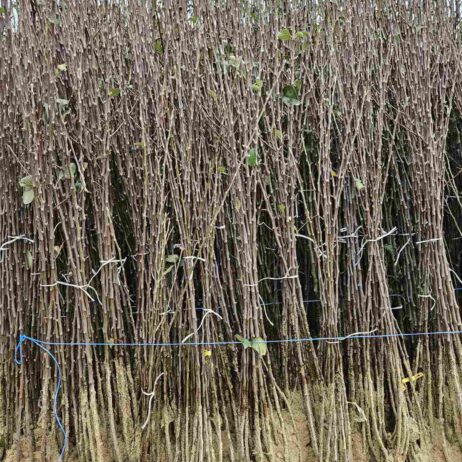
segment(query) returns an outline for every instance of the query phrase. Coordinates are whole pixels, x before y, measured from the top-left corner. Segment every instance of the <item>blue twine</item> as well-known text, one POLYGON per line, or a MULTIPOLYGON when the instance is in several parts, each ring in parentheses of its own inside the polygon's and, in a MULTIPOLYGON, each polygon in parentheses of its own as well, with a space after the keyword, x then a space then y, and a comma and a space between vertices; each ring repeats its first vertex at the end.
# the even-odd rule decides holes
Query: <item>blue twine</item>
MULTIPOLYGON (((59 346, 80 347, 84 346, 97 347, 101 346, 114 347, 182 347, 187 346, 200 347, 205 346, 209 347, 214 346, 236 345, 243 344, 239 341, 190 342, 189 343, 171 342, 162 343, 152 342, 133 343, 97 342, 50 342, 37 339, 21 334, 14 351, 14 359, 17 365, 23 365, 23 345, 26 340, 37 346, 49 356, 56 366, 58 379, 55 389, 53 403, 53 415, 56 422, 63 435, 63 441, 59 455, 59 461, 62 462, 68 439, 66 431, 59 416, 58 409, 59 397, 62 384, 62 372, 58 360, 46 346, 59 346)), ((288 339, 262 340, 261 343, 273 344, 294 343, 300 343, 325 341, 338 342, 346 340, 361 339, 382 339, 386 338, 427 336, 444 335, 455 335, 462 334, 462 330, 455 331, 440 331, 409 333, 373 334, 354 334, 350 336, 294 338, 288 339)))
POLYGON ((44 342, 25 335, 20 335, 18 344, 15 349, 15 363, 22 366, 23 360, 23 355, 22 346, 25 340, 27 340, 36 345, 46 353, 52 360, 56 366, 58 379, 55 389, 53 401, 53 415, 57 424, 63 435, 63 441, 59 455, 59 461, 62 462, 67 442, 67 433, 58 414, 58 406, 59 398, 62 382, 62 374, 60 365, 57 359, 50 350, 43 346, 44 342))

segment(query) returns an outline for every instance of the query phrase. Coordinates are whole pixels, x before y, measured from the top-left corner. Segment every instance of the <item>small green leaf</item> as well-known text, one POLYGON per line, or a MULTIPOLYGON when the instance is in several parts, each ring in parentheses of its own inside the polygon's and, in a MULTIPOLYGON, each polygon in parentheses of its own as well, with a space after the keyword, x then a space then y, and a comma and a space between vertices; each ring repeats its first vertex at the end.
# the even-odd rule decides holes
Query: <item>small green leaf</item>
POLYGON ((355 180, 355 185, 356 189, 360 191, 361 190, 365 188, 365 187, 361 179, 357 178, 355 180))
POLYGON ((4 7, 0 7, 0 14, 5 14, 6 12, 6 8, 4 7))
POLYGON ((273 131, 273 135, 279 140, 282 141, 283 139, 283 133, 282 131, 278 129, 274 129, 273 131))
POLYGON ((304 31, 297 31, 295 35, 295 38, 298 40, 302 40, 308 37, 308 32, 304 31))
POLYGON ((26 268, 30 269, 31 267, 32 269, 33 262, 33 258, 32 254, 29 250, 27 251, 26 252, 26 259, 25 257, 26 268))
POLYGON ((35 194, 34 189, 29 189, 25 188, 23 191, 22 199, 24 204, 26 205, 32 203, 35 197, 35 194))
POLYGON ((63 72, 67 70, 67 65, 66 63, 62 63, 57 66, 57 69, 61 72, 63 72))
POLYGON ((282 203, 278 205, 278 209, 281 215, 284 215, 286 210, 286 206, 282 203))
POLYGON ((23 189, 23 193, 22 198, 23 202, 25 205, 29 204, 33 201, 35 197, 35 193, 34 189, 35 185, 32 176, 27 176, 22 178, 19 182, 20 185, 23 189))
POLYGON ((69 164, 69 176, 71 177, 75 177, 77 169, 77 168, 76 164, 72 162, 72 163, 69 164))
POLYGON ((390 253, 392 255, 394 255, 394 247, 390 244, 385 244, 384 247, 384 249, 390 253))
POLYGON ((250 340, 246 339, 241 336, 237 334, 236 333, 235 337, 238 341, 242 343, 244 347, 244 349, 251 347, 252 347, 252 343, 250 340))
POLYGON ((69 104, 69 100, 62 98, 58 98, 57 97, 56 102, 59 105, 57 106, 63 107, 68 105, 69 104))
POLYGON ((299 99, 299 91, 297 87, 299 85, 293 84, 295 85, 286 85, 283 89, 283 95, 282 99, 285 104, 289 106, 297 106, 301 104, 301 102, 299 99))
POLYGON ((254 148, 253 148, 249 150, 248 153, 246 160, 247 165, 253 167, 257 165, 258 161, 257 150, 254 148))
POLYGON ((354 418, 353 416, 353 421, 360 423, 367 421, 367 419, 365 415, 363 410, 361 409, 362 412, 360 413, 359 411, 358 413, 354 418))
POLYGON ((261 356, 264 356, 267 352, 267 345, 266 341, 262 338, 258 337, 253 339, 251 343, 251 347, 261 356))
POLYGON ((75 176, 77 172, 77 167, 75 163, 71 162, 68 167, 58 171, 57 177, 58 181, 65 179, 75 178, 75 176))
POLYGON ((239 70, 241 63, 241 62, 240 58, 233 55, 230 55, 228 59, 228 64, 229 66, 235 68, 233 69, 239 70))
POLYGON ((108 94, 109 97, 118 97, 120 94, 120 89, 115 87, 109 89, 108 94))
POLYGON ((216 101, 219 99, 218 94, 214 91, 209 89, 207 92, 210 97, 212 97, 213 100, 216 101))
POLYGON ((172 255, 168 255, 166 259, 166 262, 173 264, 176 264, 178 262, 179 258, 179 256, 175 254, 170 254, 172 255))
POLYGON ((217 170, 219 174, 226 174, 226 168, 223 166, 219 166, 217 170))
POLYGON ((55 25, 57 26, 61 25, 61 21, 59 17, 55 16, 56 17, 49 17, 47 18, 50 23, 55 25))
POLYGON ((278 32, 277 38, 282 41, 289 41, 292 39, 292 35, 289 29, 285 28, 278 32))
POLYGON ((359 423, 367 421, 367 419, 364 411, 357 403, 353 402, 348 402, 348 404, 351 404, 355 406, 357 412, 355 416, 353 416, 353 419, 354 421, 359 423))
POLYGON ((32 189, 35 186, 34 183, 32 176, 27 176, 20 179, 19 184, 22 188, 28 189, 32 189))
POLYGON ((164 50, 164 47, 161 39, 159 38, 155 40, 154 45, 154 51, 158 54, 163 54, 164 50))
POLYGON ((256 94, 261 94, 261 92, 263 88, 263 81, 259 79, 257 79, 254 83, 251 88, 253 92, 258 93, 256 94))

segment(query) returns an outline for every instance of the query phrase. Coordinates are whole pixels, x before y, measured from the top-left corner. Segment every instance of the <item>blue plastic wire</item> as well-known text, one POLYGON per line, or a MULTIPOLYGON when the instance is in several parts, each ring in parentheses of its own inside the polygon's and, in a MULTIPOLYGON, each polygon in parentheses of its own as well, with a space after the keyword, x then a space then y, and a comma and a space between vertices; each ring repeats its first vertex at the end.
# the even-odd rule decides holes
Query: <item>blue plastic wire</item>
MULTIPOLYGON (((63 441, 59 455, 59 462, 63 460, 68 438, 67 433, 63 425, 58 412, 59 397, 62 384, 62 373, 60 365, 57 359, 54 355, 46 346, 91 347, 193 347, 214 347, 230 345, 240 345, 241 341, 188 342, 190 343, 170 342, 165 343, 149 342, 136 343, 96 342, 50 342, 37 339, 21 334, 18 343, 15 348, 14 354, 14 358, 17 365, 23 365, 23 345, 26 340, 37 346, 48 355, 49 355, 56 367, 58 377, 53 400, 53 416, 59 428, 63 435, 63 441)), ((279 339, 262 341, 262 343, 273 344, 318 342, 322 341, 341 342, 339 341, 358 339, 378 339, 402 337, 416 337, 442 335, 458 335, 462 334, 462 330, 455 331, 438 331, 428 332, 406 333, 376 334, 354 334, 349 336, 306 338, 279 339)))
POLYGON ((37 346, 50 356, 56 367, 58 377, 53 400, 53 415, 57 424, 63 435, 63 441, 59 455, 59 461, 63 460, 65 450, 67 443, 67 433, 58 414, 58 406, 59 398, 62 382, 62 374, 60 365, 57 359, 50 350, 43 346, 44 342, 21 334, 18 344, 15 349, 15 363, 22 366, 23 360, 22 344, 27 340, 28 340, 37 346))

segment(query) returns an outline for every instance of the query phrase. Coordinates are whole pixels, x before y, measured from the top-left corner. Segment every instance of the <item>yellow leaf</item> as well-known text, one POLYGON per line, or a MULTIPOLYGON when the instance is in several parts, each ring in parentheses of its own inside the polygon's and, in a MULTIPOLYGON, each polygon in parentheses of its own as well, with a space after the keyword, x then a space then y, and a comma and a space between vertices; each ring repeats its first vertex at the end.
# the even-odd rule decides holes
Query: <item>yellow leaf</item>
POLYGON ((279 140, 282 141, 283 139, 283 133, 282 131, 278 129, 274 129, 273 131, 273 135, 279 140))
POLYGON ((409 377, 402 378, 401 382, 403 391, 407 390, 406 389, 406 384, 412 382, 414 382, 423 377, 424 377, 424 374, 421 372, 409 377))
POLYGON ((33 264, 33 257, 32 253, 28 250, 26 253, 26 266, 28 269, 32 268, 33 264))
POLYGON ((219 98, 217 93, 214 91, 210 89, 207 92, 210 97, 212 97, 212 98, 214 101, 218 101, 219 98))
POLYGON ((212 351, 210 350, 204 350, 204 357, 211 357, 212 355, 212 351))

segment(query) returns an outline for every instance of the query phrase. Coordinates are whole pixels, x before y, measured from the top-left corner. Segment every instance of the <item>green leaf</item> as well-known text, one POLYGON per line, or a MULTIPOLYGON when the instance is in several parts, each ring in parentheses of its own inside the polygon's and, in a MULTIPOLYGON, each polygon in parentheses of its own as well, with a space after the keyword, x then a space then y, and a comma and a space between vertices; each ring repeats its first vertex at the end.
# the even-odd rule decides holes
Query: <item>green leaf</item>
POLYGON ((360 191, 361 190, 365 188, 364 184, 361 179, 357 178, 355 178, 355 185, 356 189, 360 191))
POLYGON ((267 345, 266 341, 262 338, 261 337, 257 337, 252 340, 251 346, 260 356, 264 356, 267 352, 267 345))
POLYGON ((364 411, 357 403, 353 402, 348 402, 348 404, 351 404, 355 406, 357 412, 356 415, 352 416, 354 421, 359 423, 367 421, 367 419, 364 411))
POLYGON ((26 264, 26 268, 30 269, 31 267, 32 269, 33 262, 33 258, 32 254, 29 250, 27 251, 26 252, 25 262, 26 264))
POLYGON ((219 166, 217 170, 219 174, 226 174, 226 168, 223 166, 219 166))
POLYGON ((261 94, 261 93, 263 86, 263 81, 259 79, 257 79, 254 83, 251 88, 253 92, 258 93, 256 94, 261 94))
POLYGON ((278 32, 277 38, 282 41, 289 41, 292 39, 292 35, 289 29, 285 28, 278 32))
POLYGON ((69 165, 69 176, 71 177, 75 177, 77 169, 77 167, 75 163, 71 162, 69 165))
POLYGON ((56 102, 59 105, 57 106, 63 107, 68 105, 69 104, 69 100, 62 98, 58 98, 57 97, 56 102))
POLYGON ((24 204, 26 205, 32 203, 35 197, 35 194, 34 189, 29 189, 25 188, 23 191, 22 199, 24 204))
POLYGON ((392 245, 390 244, 385 244, 384 247, 384 249, 388 251, 391 255, 394 255, 394 249, 392 245))
POLYGON ((207 92, 210 97, 212 97, 213 100, 216 101, 219 99, 218 94, 214 91, 209 89, 208 92, 207 92))
POLYGON ((257 150, 254 148, 253 148, 248 151, 248 152, 246 160, 247 165, 253 167, 257 165, 258 161, 257 150))
POLYGON ((58 181, 65 179, 75 178, 75 176, 77 172, 77 167, 75 163, 71 162, 68 167, 58 171, 57 177, 58 181))
POLYGON ((20 179, 19 184, 22 188, 28 189, 32 189, 35 186, 34 183, 32 176, 27 176, 20 179))
POLYGON ((67 65, 66 63, 62 63, 57 66, 57 69, 61 72, 63 72, 67 70, 67 65))
POLYGON ((297 88, 298 85, 294 84, 296 85, 286 85, 283 89, 283 95, 282 99, 285 104, 289 106, 297 106, 301 104, 301 102, 299 99, 299 91, 297 88))
POLYGON ((161 39, 159 38, 155 40, 154 45, 154 51, 158 54, 163 54, 164 50, 164 47, 161 39))
POLYGON ((286 206, 282 203, 278 205, 278 209, 281 215, 284 215, 286 210, 286 206))
POLYGON ((279 140, 282 141, 283 139, 283 133, 282 131, 278 129, 274 129, 273 131, 273 135, 279 140))
POLYGON ((304 31, 298 31, 297 33, 296 31, 295 38, 298 40, 302 40, 308 37, 308 32, 304 31))
POLYGON ((173 264, 176 264, 178 262, 179 258, 179 256, 175 254, 170 254, 172 255, 168 255, 166 259, 166 262, 173 264))
POLYGON ((235 67, 237 69, 239 68, 241 63, 240 58, 237 57, 233 55, 230 55, 228 61, 228 62, 231 67, 235 67))
POLYGON ((244 349, 251 347, 252 347, 252 343, 250 340, 246 339, 241 336, 237 334, 236 333, 235 337, 238 341, 242 343, 244 347, 244 349))
POLYGON ((5 14, 6 12, 6 8, 4 7, 0 7, 0 14, 5 14))
POLYGON ((109 97, 118 97, 120 94, 120 89, 115 87, 109 89, 108 94, 109 97))
POLYGON ((53 17, 49 17, 47 18, 50 23, 55 25, 57 26, 61 25, 61 21, 59 17, 57 16, 53 17))

